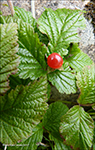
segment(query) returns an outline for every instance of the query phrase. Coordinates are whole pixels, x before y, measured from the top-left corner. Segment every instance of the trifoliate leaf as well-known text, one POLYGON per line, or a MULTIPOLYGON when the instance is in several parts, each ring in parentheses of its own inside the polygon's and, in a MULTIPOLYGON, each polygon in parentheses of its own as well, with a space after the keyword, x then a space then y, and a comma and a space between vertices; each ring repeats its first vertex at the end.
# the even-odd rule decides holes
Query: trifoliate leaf
POLYGON ((28 24, 30 24, 34 29, 36 33, 37 31, 37 33, 39 37, 40 41, 47 45, 49 41, 47 36, 46 35, 41 33, 37 27, 36 18, 35 20, 32 16, 32 13, 28 11, 26 11, 22 8, 16 7, 14 7, 15 13, 13 18, 15 22, 16 20, 17 24, 19 24, 19 20, 17 19, 19 19, 27 23, 28 24))
POLYGON ((94 65, 90 65, 92 66, 86 66, 79 72, 78 72, 76 77, 77 79, 77 86, 79 87, 80 91, 80 95, 78 99, 78 103, 83 104, 90 104, 95 103, 95 90, 94 75, 94 65))
POLYGON ((93 110, 95 110, 95 104, 93 104, 92 107, 93 110))
POLYGON ((14 7, 15 13, 13 17, 9 15, 10 16, 4 16, 0 15, 0 23, 3 24, 7 23, 14 22, 18 24, 18 30, 20 30, 20 25, 19 27, 20 21, 21 21, 31 25, 34 29, 36 33, 37 33, 39 38, 41 42, 47 45, 49 41, 48 36, 47 38, 46 34, 42 34, 37 27, 36 18, 35 20, 32 16, 32 13, 28 11, 26 11, 22 8, 16 7, 14 7))
POLYGON ((20 57, 20 62, 18 74, 19 74, 20 78, 26 79, 29 78, 32 80, 34 80, 38 78, 39 77, 44 76, 42 75, 46 74, 46 70, 45 70, 47 65, 45 59, 45 55, 47 51, 46 46, 44 45, 40 42, 38 37, 36 33, 34 33, 33 28, 28 24, 26 24, 22 22, 21 21, 19 25, 20 29, 18 32, 19 41, 20 47, 21 47, 23 48, 19 48, 19 50, 18 54, 20 57))
POLYGON ((40 42, 44 43, 47 47, 47 44, 48 46, 49 40, 46 34, 41 33, 37 27, 36 32, 37 33, 40 40, 40 42))
POLYGON ((89 56, 80 50, 77 44, 73 44, 69 49, 70 49, 69 53, 67 57, 65 57, 67 62, 68 62, 71 67, 77 71, 81 70, 84 66, 89 65, 90 65, 94 62, 89 58, 89 56))
POLYGON ((2 11, 0 9, 0 15, 2 15, 2 11))
POLYGON ((59 49, 58 53, 62 56, 67 55, 68 54, 68 50, 66 48, 63 48, 59 49))
POLYGON ((61 102, 57 102, 50 104, 49 108, 46 112, 43 119, 43 122, 42 122, 45 129, 49 131, 49 132, 55 136, 59 136, 59 132, 60 120, 62 116, 63 115, 68 111, 68 107, 64 104, 61 102))
POLYGON ((84 18, 81 11, 79 10, 73 10, 62 8, 64 9, 59 9, 55 10, 55 11, 49 8, 46 8, 46 9, 42 14, 38 20, 39 27, 40 31, 48 36, 50 41, 49 46, 49 48, 52 54, 52 52, 57 52, 57 53, 63 49, 65 50, 70 43, 74 42, 74 43, 79 41, 79 38, 77 33, 77 29, 80 28, 84 28, 85 26, 84 18))
POLYGON ((50 134, 49 135, 50 140, 54 141, 55 145, 54 146, 54 150, 70 150, 72 149, 68 146, 64 144, 62 139, 60 140, 59 140, 50 134))
POLYGON ((11 74, 15 74, 17 71, 17 67, 19 63, 19 57, 16 53, 18 50, 17 40, 18 40, 16 35, 17 33, 17 24, 13 23, 9 23, 11 24, 0 25, 0 36, 1 34, 0 41, 1 41, 0 48, 0 63, 1 61, 0 66, 0 94, 2 94, 6 92, 9 88, 9 83, 8 78, 11 74))
POLYGON ((31 137, 30 135, 29 137, 18 144, 15 145, 17 146, 14 146, 8 147, 8 150, 15 150, 13 149, 18 150, 31 150, 29 149, 34 150, 38 149, 37 148, 37 144, 42 141, 43 135, 43 131, 42 124, 38 124, 33 130, 31 137))
POLYGON ((56 70, 52 72, 51 71, 48 75, 48 79, 52 84, 53 85, 57 88, 60 93, 67 93, 65 94, 75 93, 76 92, 76 88, 75 75, 73 74, 72 73, 70 69, 67 65, 68 64, 64 64, 63 66, 63 70, 56 70))
POLYGON ((93 108, 94 105, 91 106, 93 107, 86 112, 90 114, 88 115, 91 115, 92 118, 95 119, 95 110, 93 108))
POLYGON ((93 145, 93 150, 95 149, 95 142, 93 145))
POLYGON ((73 149, 79 148, 81 150, 87 150, 92 146, 93 134, 94 124, 92 119, 88 113, 84 111, 85 110, 81 107, 77 105, 72 108, 62 117, 62 121, 60 125, 61 125, 60 127, 60 131, 61 133, 65 139, 66 140, 65 143, 69 145, 72 145, 73 149))
POLYGON ((32 82, 34 82, 29 79, 27 79, 23 80, 25 79, 20 79, 19 76, 18 77, 16 73, 15 75, 11 75, 9 78, 10 82, 9 86, 10 84, 11 89, 15 89, 17 85, 28 85, 30 81, 32 82))
POLYGON ((18 22, 13 20, 14 18, 10 15, 6 16, 2 16, 1 14, 0 19, 1 19, 0 22, 3 24, 16 23, 18 22))
POLYGON ((93 135, 94 139, 93 137, 93 142, 94 146, 93 144, 93 150, 95 146, 95 120, 94 122, 94 137, 93 135))
POLYGON ((33 128, 39 123, 43 116, 47 108, 47 102, 46 104, 47 98, 47 81, 45 76, 44 78, 42 78, 38 81, 33 82, 35 83, 30 83, 30 85, 23 87, 25 86, 17 86, 15 90, 10 90, 12 91, 8 94, 5 94, 5 96, 1 96, 0 99, 0 107, 1 105, 0 114, 0 120, 1 124, 0 129, 0 141, 4 144, 15 144, 20 140, 23 138, 26 138, 31 135, 32 131, 33 128))
POLYGON ((0 24, 5 24, 6 23, 5 18, 4 16, 0 15, 0 24))
POLYGON ((47 91, 47 95, 48 99, 50 98, 51 94, 51 86, 48 81, 47 91))
POLYGON ((37 24, 35 19, 33 17, 31 12, 29 11, 25 11, 25 9, 17 7, 14 7, 15 12, 14 17, 15 18, 16 17, 29 24, 33 27, 36 28, 37 24))
POLYGON ((15 12, 13 18, 11 15, 5 16, 0 15, 0 23, 4 24, 7 23, 13 22, 18 24, 19 26, 19 20, 21 20, 21 21, 31 25, 36 31, 37 26, 36 19, 34 19, 31 12, 29 11, 25 11, 25 9, 21 8, 20 8, 16 6, 17 7, 14 7, 15 12))

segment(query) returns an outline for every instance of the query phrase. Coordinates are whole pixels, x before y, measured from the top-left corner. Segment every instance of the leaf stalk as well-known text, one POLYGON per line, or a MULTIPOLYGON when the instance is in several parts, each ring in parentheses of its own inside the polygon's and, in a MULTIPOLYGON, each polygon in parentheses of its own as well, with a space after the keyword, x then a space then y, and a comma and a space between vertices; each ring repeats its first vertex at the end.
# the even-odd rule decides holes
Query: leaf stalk
POLYGON ((7 0, 11 13, 12 17, 14 15, 15 11, 14 12, 13 2, 11 0, 7 0))

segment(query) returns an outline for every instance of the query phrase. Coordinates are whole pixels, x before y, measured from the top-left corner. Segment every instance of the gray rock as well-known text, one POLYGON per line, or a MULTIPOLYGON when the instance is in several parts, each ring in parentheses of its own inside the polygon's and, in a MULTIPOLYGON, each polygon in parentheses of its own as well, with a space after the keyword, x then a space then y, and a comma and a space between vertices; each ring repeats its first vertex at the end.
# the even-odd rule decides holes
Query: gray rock
POLYGON ((91 59, 95 62, 95 38, 93 30, 94 31, 93 25, 90 23, 91 22, 86 19, 85 20, 86 26, 85 30, 80 30, 79 35, 81 39, 80 38, 79 46, 82 51, 87 54, 88 54, 91 59))

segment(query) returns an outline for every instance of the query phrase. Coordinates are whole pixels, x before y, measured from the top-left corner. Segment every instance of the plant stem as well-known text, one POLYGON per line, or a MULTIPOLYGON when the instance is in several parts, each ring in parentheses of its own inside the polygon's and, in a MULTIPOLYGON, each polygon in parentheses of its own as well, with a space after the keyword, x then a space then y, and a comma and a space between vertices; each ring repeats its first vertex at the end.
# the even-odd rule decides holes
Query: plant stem
POLYGON ((91 115, 95 115, 95 112, 90 112, 92 113, 88 113, 91 115))
POLYGON ((94 104, 80 104, 80 106, 92 106, 94 104))
POLYGON ((12 17, 13 16, 15 12, 13 6, 13 4, 11 0, 7 0, 11 13, 12 17))
POLYGON ((35 0, 31 0, 31 9, 33 18, 36 18, 35 13, 35 0))
POLYGON ((50 146, 41 142, 40 142, 36 144, 39 146, 40 145, 45 147, 49 147, 50 146))
POLYGON ((7 150, 7 145, 5 145, 4 150, 7 150))

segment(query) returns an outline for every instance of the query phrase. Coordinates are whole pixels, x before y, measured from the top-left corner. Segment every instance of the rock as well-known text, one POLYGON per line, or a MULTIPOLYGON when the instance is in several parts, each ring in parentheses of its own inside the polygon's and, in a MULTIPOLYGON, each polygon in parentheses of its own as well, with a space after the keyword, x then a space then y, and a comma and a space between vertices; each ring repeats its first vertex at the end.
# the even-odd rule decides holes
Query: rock
POLYGON ((80 30, 79 35, 81 39, 80 38, 79 46, 82 51, 87 54, 88 54, 91 59, 95 62, 95 41, 94 30, 93 26, 90 22, 89 20, 85 19, 86 26, 85 30, 80 30))

